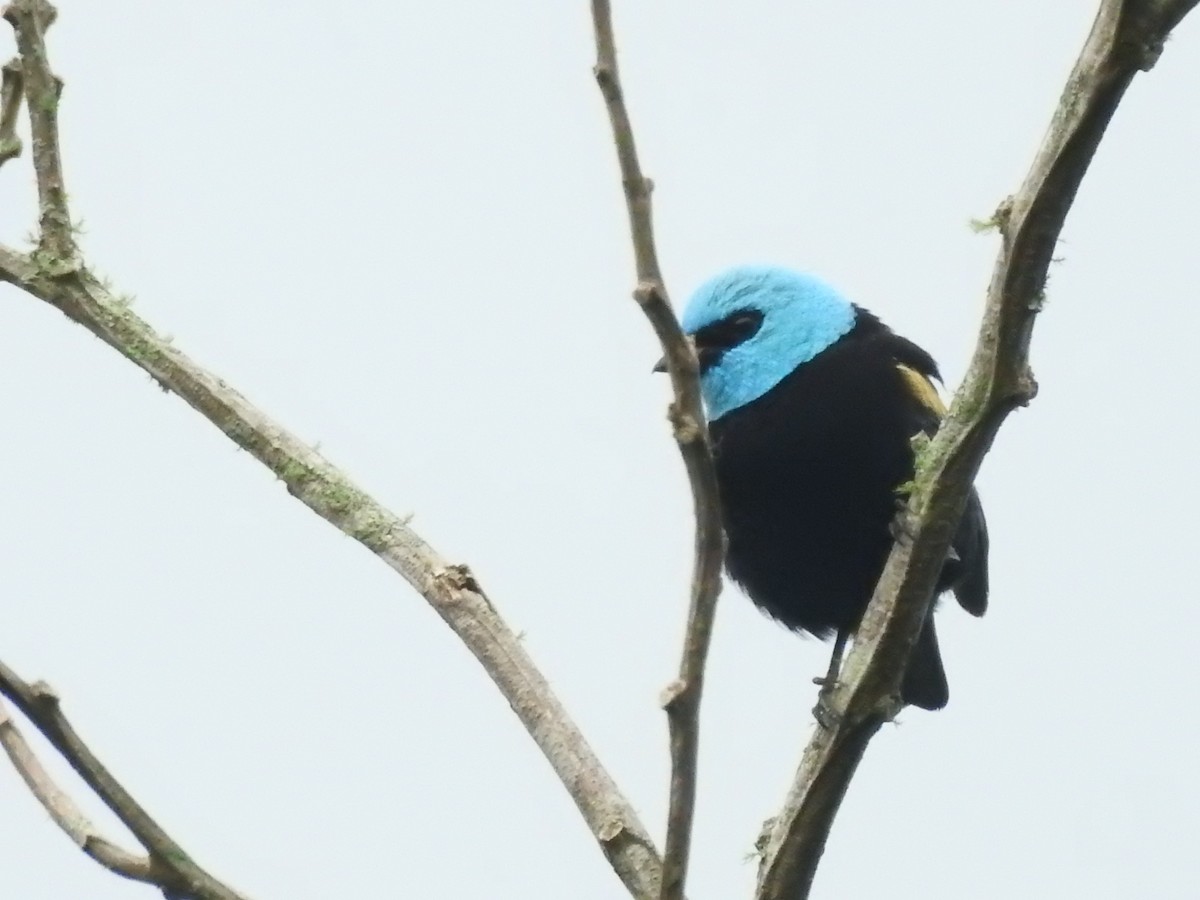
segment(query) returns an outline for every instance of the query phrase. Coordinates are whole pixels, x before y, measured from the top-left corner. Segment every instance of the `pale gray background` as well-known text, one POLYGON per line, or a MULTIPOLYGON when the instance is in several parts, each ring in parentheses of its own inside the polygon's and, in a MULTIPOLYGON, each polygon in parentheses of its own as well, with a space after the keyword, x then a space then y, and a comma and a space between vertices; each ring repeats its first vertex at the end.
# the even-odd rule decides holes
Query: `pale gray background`
MULTIPOLYGON (((686 484, 663 418, 666 382, 648 374, 658 348, 631 300, 632 259, 606 118, 590 73, 593 55, 587 2, 62 2, 50 49, 67 86, 61 113, 70 191, 88 256, 156 327, 328 455, 454 560, 469 561, 658 836, 665 808, 665 728, 655 697, 676 664, 691 540, 686 484)), ((612 898, 624 895, 554 776, 478 666, 400 578, 291 499, 276 480, 176 398, 54 310, 8 289, 0 291, 0 389, 5 483, 0 532, 1 657, 29 678, 50 679, 96 750, 204 865, 257 898, 612 898)), ((1200 25, 1179 30, 1156 71, 1138 80, 1097 158, 1067 227, 1033 350, 1042 395, 1007 424, 979 479, 993 531, 993 609, 980 623, 947 605, 939 620, 953 697, 944 713, 907 712, 874 743, 841 813, 819 877, 818 898, 1195 897, 1200 890, 1195 637, 1196 384, 1200 25)), ((737 261, 777 261, 816 269, 936 354, 954 385, 967 362, 997 240, 970 232, 1023 175, 1096 8, 1093 0, 876 3, 661 1, 617 4, 622 61, 646 168, 656 181, 658 244, 677 301, 714 270, 737 261)), ((707 697, 692 899, 746 897, 755 868, 743 858, 792 777, 827 648, 780 631, 731 590, 721 605, 707 697)), ((0 893, 15 900, 148 898, 73 850, 7 767, 0 767, 0 893)), ((24 160, 0 171, 3 239, 18 243, 33 222, 32 180, 24 160)))

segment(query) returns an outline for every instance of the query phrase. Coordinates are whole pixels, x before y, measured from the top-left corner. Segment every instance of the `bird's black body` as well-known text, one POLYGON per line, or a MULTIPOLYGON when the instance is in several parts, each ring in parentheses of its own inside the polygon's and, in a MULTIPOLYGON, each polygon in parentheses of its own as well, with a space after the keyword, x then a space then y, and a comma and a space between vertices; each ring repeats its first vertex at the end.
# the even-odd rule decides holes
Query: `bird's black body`
MULTIPOLYGON (((762 396, 715 419, 711 427, 728 542, 727 569, 758 606, 788 627, 821 636, 854 631, 864 612, 893 543, 890 525, 897 512, 898 488, 913 478, 913 435, 935 432, 942 412, 929 380, 939 377, 935 362, 924 350, 894 333, 870 313, 856 307, 853 327, 831 345, 796 368, 762 396)), ((952 589, 965 610, 980 616, 987 606, 987 528, 978 497, 973 490, 938 585, 938 592, 952 589)), ((944 707, 949 695, 931 612, 911 656, 901 690, 903 701, 928 709, 944 707)), ((702 365, 713 363, 720 351, 706 351, 704 331, 694 335, 702 365)))

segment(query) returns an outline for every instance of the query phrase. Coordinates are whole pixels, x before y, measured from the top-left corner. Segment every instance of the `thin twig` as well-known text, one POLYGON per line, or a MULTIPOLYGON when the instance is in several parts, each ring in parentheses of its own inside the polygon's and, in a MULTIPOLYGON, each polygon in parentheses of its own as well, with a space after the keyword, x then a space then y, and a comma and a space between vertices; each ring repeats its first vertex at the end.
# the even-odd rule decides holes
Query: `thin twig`
POLYGON ((180 896, 202 900, 246 900, 243 896, 217 880, 196 864, 186 853, 152 818, 94 755, 63 714, 58 696, 44 681, 29 685, 4 664, 0 662, 0 690, 38 729, 89 786, 150 853, 151 878, 139 878, 161 884, 180 896))
POLYGON ((994 220, 1003 241, 990 286, 978 343, 969 371, 937 436, 919 456, 916 484, 909 507, 911 538, 894 546, 830 704, 836 724, 817 730, 805 753, 782 813, 774 821, 760 870, 757 900, 802 900, 807 896, 837 809, 870 738, 894 712, 899 679, 927 608, 933 587, 978 467, 1008 413, 1031 400, 1037 388, 1027 362, 1033 321, 1041 307, 1047 272, 1064 220, 1110 119, 1135 74, 1152 67, 1170 31, 1198 0, 1105 0, 1064 91, 1048 133, 1020 190, 1000 207, 994 220))
POLYGON ((87 855, 114 873, 131 880, 157 884, 154 868, 148 856, 130 852, 103 836, 66 793, 52 779, 30 747, 4 703, 0 700, 0 744, 31 792, 57 825, 87 855))
MULTIPOLYGON (((0 278, 60 310, 148 373, 164 389, 175 392, 237 444, 269 468, 303 504, 380 557, 418 591, 466 645, 502 693, 566 787, 614 870, 636 900, 657 900, 662 866, 651 838, 542 675, 466 567, 447 563, 401 519, 369 496, 304 442, 277 424, 221 380, 194 362, 128 309, 128 302, 101 283, 82 262, 71 236, 57 137, 57 103, 38 104, 32 127, 32 152, 42 205, 39 248, 27 255, 0 244, 0 278)), ((45 8, 35 0, 14 0, 4 13, 16 28, 26 77, 36 72, 33 86, 26 85, 30 108, 57 83, 49 69, 38 24, 45 8)))
POLYGON ((13 59, 3 65, 2 72, 2 85, 0 85, 0 166, 22 153, 22 143, 16 132, 16 127, 24 96, 24 82, 19 59, 13 59))
POLYGON ((609 0, 593 0, 592 9, 597 55, 594 74, 605 101, 615 141, 629 217, 638 284, 634 294, 663 346, 674 393, 669 415, 691 486, 695 519, 694 564, 688 617, 679 675, 664 691, 662 700, 669 722, 672 771, 661 897, 665 900, 681 900, 684 894, 695 804, 699 736, 699 715, 705 665, 721 583, 720 572, 724 555, 724 536, 720 519, 719 495, 707 429, 701 405, 698 364, 690 343, 686 340, 671 309, 656 254, 652 224, 651 181, 641 172, 633 131, 620 80, 609 0))
POLYGON ((56 18, 58 11, 46 0, 14 0, 4 9, 3 16, 14 28, 20 58, 30 124, 30 132, 39 198, 39 252, 45 256, 45 264, 66 272, 75 264, 76 250, 69 212, 60 154, 57 111, 63 85, 51 70, 44 41, 44 32, 56 18))

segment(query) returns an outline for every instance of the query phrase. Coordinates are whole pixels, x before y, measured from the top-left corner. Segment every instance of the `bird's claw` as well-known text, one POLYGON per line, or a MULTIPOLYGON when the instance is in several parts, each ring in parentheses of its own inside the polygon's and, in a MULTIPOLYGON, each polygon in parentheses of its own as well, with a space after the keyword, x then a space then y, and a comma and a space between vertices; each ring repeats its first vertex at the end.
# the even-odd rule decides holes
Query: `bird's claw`
POLYGON ((899 543, 912 543, 915 537, 915 530, 912 518, 905 504, 900 506, 895 515, 889 522, 889 532, 893 540, 899 543))
POLYGON ((818 700, 812 711, 813 715, 820 727, 826 730, 833 730, 839 723, 841 718, 840 714, 834 711, 828 703, 826 691, 822 690, 818 697, 818 700))
POLYGON ((827 730, 833 729, 840 721, 840 715, 834 711, 830 701, 833 694, 840 685, 837 675, 836 670, 831 667, 831 671, 824 676, 817 676, 812 679, 813 683, 820 686, 817 702, 812 711, 814 717, 820 726, 827 730))

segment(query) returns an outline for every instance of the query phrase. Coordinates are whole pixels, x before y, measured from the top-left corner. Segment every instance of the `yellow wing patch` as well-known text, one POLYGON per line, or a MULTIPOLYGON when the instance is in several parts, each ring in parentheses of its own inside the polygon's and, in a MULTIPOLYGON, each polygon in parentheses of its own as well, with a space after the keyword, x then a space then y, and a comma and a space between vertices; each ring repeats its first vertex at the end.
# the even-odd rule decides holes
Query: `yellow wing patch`
POLYGON ((897 367, 915 397, 921 404, 941 418, 946 414, 946 408, 932 382, 925 376, 911 367, 901 363, 897 363, 897 367))

